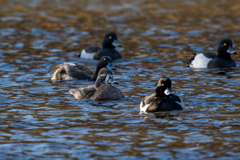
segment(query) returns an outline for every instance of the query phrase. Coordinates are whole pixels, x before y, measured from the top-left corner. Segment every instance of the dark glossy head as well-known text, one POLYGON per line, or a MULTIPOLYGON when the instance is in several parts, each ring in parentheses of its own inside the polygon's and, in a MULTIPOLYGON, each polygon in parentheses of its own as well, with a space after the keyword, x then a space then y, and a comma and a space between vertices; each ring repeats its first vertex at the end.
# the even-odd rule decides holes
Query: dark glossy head
POLYGON ((99 61, 97 65, 97 69, 100 70, 102 68, 107 68, 111 70, 115 70, 113 71, 117 70, 112 66, 112 59, 108 56, 103 56, 99 61))
POLYGON ((108 48, 114 48, 118 46, 118 47, 122 47, 121 46, 118 42, 118 40, 117 36, 115 32, 110 32, 106 34, 103 41, 102 45, 103 49, 108 48))
POLYGON ((228 39, 223 39, 219 44, 217 51, 219 57, 230 56, 232 54, 237 54, 233 49, 233 44, 232 40, 228 39))
POLYGON ((156 97, 165 97, 171 94, 171 81, 168 77, 162 76, 158 82, 156 89, 155 88, 155 93, 156 97))
POLYGON ((113 73, 108 69, 106 68, 102 68, 99 72, 97 80, 95 82, 95 86, 97 90, 101 85, 106 84, 118 84, 118 82, 114 81, 113 77, 113 73))

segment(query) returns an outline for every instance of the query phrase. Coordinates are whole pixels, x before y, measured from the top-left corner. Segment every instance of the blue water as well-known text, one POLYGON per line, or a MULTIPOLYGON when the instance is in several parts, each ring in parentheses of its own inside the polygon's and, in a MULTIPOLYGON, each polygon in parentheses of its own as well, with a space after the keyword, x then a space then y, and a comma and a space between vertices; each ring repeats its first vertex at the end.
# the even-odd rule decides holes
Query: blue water
POLYGON ((0 150, 0 159, 144 159, 239 159, 240 128, 239 107, 240 102, 239 95, 240 62, 239 55, 234 55, 233 58, 237 64, 236 68, 224 70, 216 69, 192 69, 187 67, 187 60, 197 52, 208 51, 216 51, 219 41, 227 36, 235 41, 234 51, 239 52, 239 6, 238 1, 228 1, 181 0, 176 2, 168 1, 107 1, 95 0, 91 1, 59 0, 23 1, 0 1, 1 8, 0 17, 0 150), (113 62, 115 68, 114 77, 119 83, 118 88, 126 95, 124 100, 101 102, 90 100, 77 101, 68 91, 94 82, 77 80, 52 82, 49 70, 53 64, 68 62, 81 63, 95 68, 97 60, 80 60, 76 55, 85 47, 91 44, 100 45, 105 33, 114 30, 119 35, 119 43, 126 49, 121 53, 124 58, 113 62), (153 92, 157 82, 162 75, 167 75, 172 81, 172 91, 181 97, 185 103, 186 110, 145 114, 139 114, 139 104, 143 98, 153 92))

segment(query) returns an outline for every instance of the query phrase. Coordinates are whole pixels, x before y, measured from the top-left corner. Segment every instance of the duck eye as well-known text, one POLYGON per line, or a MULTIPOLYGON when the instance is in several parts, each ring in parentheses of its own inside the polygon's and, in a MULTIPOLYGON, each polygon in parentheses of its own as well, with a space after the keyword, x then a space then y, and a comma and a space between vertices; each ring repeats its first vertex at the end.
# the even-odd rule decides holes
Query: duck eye
POLYGON ((105 61, 106 59, 107 58, 102 59, 105 61))
POLYGON ((112 39, 112 36, 109 36, 109 39, 112 39))
POLYGON ((164 84, 161 85, 164 86, 164 84))
POLYGON ((224 47, 225 46, 228 44, 224 43, 224 47))

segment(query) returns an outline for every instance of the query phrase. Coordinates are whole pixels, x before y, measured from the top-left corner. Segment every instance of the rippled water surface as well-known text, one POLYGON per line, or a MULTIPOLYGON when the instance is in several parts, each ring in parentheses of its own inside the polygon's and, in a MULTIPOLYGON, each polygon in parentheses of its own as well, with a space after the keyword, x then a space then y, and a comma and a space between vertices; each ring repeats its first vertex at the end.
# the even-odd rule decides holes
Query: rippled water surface
POLYGON ((117 0, 113 1, 107 0, 65 0, 0 0, 0 23, 0 159, 104 159, 240 159, 240 112, 239 108, 240 100, 240 73, 239 68, 240 64, 239 55, 234 55, 233 58, 237 64, 236 68, 227 70, 209 69, 196 70, 187 67, 187 59, 197 52, 208 51, 215 51, 220 40, 226 37, 233 39, 235 43, 234 50, 239 53, 240 47, 240 3, 236 0, 170 0, 166 1, 144 0, 137 1, 117 0), (80 60, 76 55, 85 47, 91 44, 100 45, 105 34, 110 31, 116 31, 119 37, 119 42, 125 49, 122 53, 124 59, 112 62, 117 70, 114 74, 115 79, 121 84, 117 85, 125 95, 125 100, 102 102, 90 100, 76 101, 70 93, 69 89, 77 88, 94 82, 77 80, 71 81, 60 81, 54 82, 50 80, 51 75, 48 70, 54 63, 73 62, 80 63, 95 67, 97 60, 80 60), (184 100, 186 108, 184 111, 178 111, 143 114, 139 114, 139 103, 147 95, 153 92, 156 84, 161 75, 167 75, 173 81, 172 90, 184 100))

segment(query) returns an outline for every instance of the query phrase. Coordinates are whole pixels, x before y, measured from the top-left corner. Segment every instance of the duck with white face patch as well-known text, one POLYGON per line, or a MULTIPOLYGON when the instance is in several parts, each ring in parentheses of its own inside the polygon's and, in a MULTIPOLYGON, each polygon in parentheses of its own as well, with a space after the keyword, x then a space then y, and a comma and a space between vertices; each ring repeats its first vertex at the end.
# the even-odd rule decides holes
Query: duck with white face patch
POLYGON ((90 85, 76 89, 71 89, 70 92, 74 97, 74 98, 78 100, 85 99, 91 99, 99 101, 116 100, 123 98, 124 98, 124 96, 120 89, 117 88, 112 85, 114 84, 118 84, 118 82, 114 81, 113 77, 113 73, 108 69, 106 68, 102 68, 99 72, 97 80, 96 80, 94 85, 90 85))
POLYGON ((101 58, 98 63, 95 72, 94 69, 88 67, 88 66, 64 62, 63 64, 59 64, 55 66, 53 66, 53 74, 51 79, 54 80, 70 80, 74 79, 85 80, 90 80, 94 81, 97 79, 98 73, 102 68, 107 68, 111 70, 116 70, 112 65, 112 60, 110 57, 106 56, 105 56, 101 58))
POLYGON ((124 50, 122 46, 118 43, 118 38, 115 32, 110 32, 105 35, 105 36, 102 43, 102 48, 100 47, 94 46, 92 45, 88 47, 83 49, 81 53, 79 55, 80 58, 85 59, 100 59, 104 56, 108 56, 112 58, 112 60, 114 60, 122 58, 121 54, 119 52, 123 51, 124 50))
POLYGON ((183 108, 184 110, 184 105, 182 100, 176 95, 174 95, 171 91, 171 80, 168 78, 164 76, 159 80, 155 90, 151 95, 147 96, 141 101, 140 106, 140 113, 154 112, 161 111, 182 110, 183 108))
POLYGON ((236 65, 234 61, 231 57, 232 54, 237 54, 233 49, 233 44, 232 40, 228 39, 223 39, 219 44, 217 51, 217 54, 211 52, 203 53, 199 53, 194 56, 189 62, 189 67, 198 68, 223 68, 236 67, 236 65))

